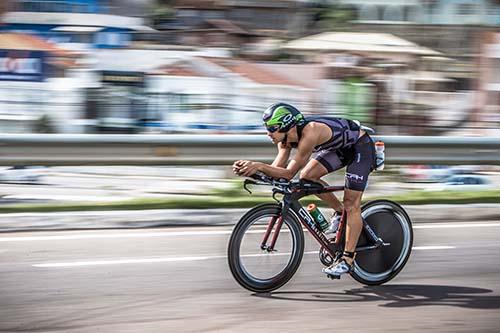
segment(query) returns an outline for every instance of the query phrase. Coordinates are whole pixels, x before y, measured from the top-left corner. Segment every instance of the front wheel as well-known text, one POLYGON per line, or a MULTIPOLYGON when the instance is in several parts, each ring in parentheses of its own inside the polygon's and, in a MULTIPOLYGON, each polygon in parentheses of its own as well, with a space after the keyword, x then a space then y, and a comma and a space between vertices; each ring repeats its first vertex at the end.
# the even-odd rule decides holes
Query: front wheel
MULTIPOLYGON (((405 210, 398 204, 388 200, 377 200, 365 204, 362 208, 362 216, 378 237, 382 239, 385 244, 377 249, 358 252, 354 264, 354 270, 351 274, 354 279, 361 283, 368 285, 380 285, 392 279, 402 270, 409 258, 411 252, 413 241, 413 234, 411 221, 405 210)), ((362 231, 357 246, 359 247, 372 245, 370 238, 362 231)))
MULTIPOLYGON (((255 207, 245 214, 235 226, 231 235, 228 246, 228 262, 231 272, 235 279, 242 287, 255 292, 269 292, 279 288, 289 281, 295 273, 299 266, 304 252, 304 234, 300 223, 291 211, 282 217, 282 224, 273 251, 268 251, 262 244, 269 222, 274 219, 278 220, 281 216, 281 206, 277 204, 264 204, 255 207)), ((270 244, 276 228, 269 237, 266 245, 270 244)))

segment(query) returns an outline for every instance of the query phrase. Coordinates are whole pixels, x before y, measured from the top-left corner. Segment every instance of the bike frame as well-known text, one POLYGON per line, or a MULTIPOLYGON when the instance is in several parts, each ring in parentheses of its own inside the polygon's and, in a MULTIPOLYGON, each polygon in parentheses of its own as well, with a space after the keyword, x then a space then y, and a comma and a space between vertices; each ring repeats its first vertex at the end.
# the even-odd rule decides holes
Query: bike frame
MULTIPOLYGON (((331 242, 317 225, 313 218, 305 208, 300 204, 299 199, 308 195, 327 193, 344 190, 344 186, 326 186, 328 187, 305 189, 295 189, 289 193, 285 193, 277 190, 273 190, 274 193, 280 193, 284 195, 280 203, 282 206, 282 211, 280 216, 273 217, 270 221, 268 225, 260 248, 269 252, 273 252, 283 221, 283 216, 292 210, 301 223, 324 249, 335 259, 335 254, 339 249, 343 252, 344 243, 347 220, 347 214, 344 208, 342 213, 341 220, 334 243, 331 242), (266 244, 274 228, 273 236, 269 245, 266 244)), ((374 245, 357 247, 355 251, 358 252, 376 249, 384 244, 383 240, 378 237, 363 218, 363 228, 374 245)))

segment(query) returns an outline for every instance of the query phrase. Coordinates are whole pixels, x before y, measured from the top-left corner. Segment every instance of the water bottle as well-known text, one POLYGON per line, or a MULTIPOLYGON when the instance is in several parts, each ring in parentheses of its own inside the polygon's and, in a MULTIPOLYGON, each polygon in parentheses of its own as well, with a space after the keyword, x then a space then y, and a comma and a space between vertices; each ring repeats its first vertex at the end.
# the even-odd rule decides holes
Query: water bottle
POLYGON ((380 141, 377 141, 375 144, 376 160, 376 166, 375 170, 378 171, 380 171, 384 169, 385 156, 384 149, 385 151, 385 147, 384 142, 380 141))
POLYGON ((326 219, 315 204, 312 203, 307 206, 308 213, 309 212, 314 219, 315 221, 322 231, 324 231, 328 229, 329 225, 328 221, 326 219))

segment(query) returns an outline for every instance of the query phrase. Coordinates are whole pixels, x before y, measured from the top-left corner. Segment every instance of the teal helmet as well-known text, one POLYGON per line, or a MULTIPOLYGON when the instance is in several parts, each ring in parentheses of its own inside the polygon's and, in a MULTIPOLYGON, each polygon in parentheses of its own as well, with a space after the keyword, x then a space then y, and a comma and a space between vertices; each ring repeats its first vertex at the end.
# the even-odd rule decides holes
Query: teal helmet
POLYGON ((284 133, 290 130, 294 126, 305 121, 304 117, 298 109, 289 104, 283 103, 277 103, 272 105, 267 108, 263 115, 263 122, 266 127, 267 131, 272 132, 277 132, 284 133))

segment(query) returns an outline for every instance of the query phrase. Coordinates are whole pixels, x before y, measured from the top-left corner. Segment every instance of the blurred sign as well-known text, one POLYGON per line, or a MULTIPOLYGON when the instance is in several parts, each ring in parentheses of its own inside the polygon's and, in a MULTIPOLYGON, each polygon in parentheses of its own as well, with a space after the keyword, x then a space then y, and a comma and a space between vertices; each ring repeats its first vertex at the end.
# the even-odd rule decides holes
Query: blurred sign
POLYGON ((111 83, 116 85, 133 86, 144 86, 144 73, 140 72, 113 71, 102 71, 102 83, 111 83))
POLYGON ((43 81, 45 78, 45 62, 44 60, 45 56, 43 51, 13 50, 0 50, 0 80, 15 81, 43 81))

